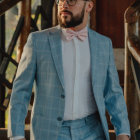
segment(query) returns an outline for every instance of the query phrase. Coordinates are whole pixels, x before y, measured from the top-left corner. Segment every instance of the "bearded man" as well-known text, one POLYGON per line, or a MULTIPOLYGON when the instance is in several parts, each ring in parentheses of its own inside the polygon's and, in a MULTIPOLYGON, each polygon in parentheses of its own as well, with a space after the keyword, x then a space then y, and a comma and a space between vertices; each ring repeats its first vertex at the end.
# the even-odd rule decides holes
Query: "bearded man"
POLYGON ((58 8, 58 14, 59 26, 37 32, 31 33, 29 36, 22 55, 14 82, 10 104, 9 121, 8 136, 13 140, 25 140, 24 135, 25 120, 32 91, 33 82, 35 81, 36 87, 33 107, 31 116, 30 139, 33 140, 110 140, 109 135, 107 122, 105 114, 106 110, 107 110, 109 114, 116 133, 116 140, 128 140, 130 135, 130 131, 126 105, 124 99, 122 90, 119 84, 118 76, 114 61, 112 44, 110 39, 90 29, 87 24, 89 15, 94 5, 93 0, 57 0, 58 8))

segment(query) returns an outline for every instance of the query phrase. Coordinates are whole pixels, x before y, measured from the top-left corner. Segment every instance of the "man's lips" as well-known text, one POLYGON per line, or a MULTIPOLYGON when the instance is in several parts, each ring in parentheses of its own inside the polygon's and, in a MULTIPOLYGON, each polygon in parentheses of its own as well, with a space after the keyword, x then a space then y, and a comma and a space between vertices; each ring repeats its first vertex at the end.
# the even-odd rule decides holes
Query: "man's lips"
POLYGON ((70 13, 66 12, 61 12, 61 15, 70 15, 70 13))
POLYGON ((68 11, 63 11, 59 14, 66 16, 64 15, 71 15, 72 13, 68 11))

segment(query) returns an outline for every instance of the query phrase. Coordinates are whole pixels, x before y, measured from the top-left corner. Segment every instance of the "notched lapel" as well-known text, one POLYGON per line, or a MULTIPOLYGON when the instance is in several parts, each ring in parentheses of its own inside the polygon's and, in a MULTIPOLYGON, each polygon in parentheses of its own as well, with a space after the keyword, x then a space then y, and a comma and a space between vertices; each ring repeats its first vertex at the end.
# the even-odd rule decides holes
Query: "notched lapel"
POLYGON ((91 68, 92 82, 92 84, 93 88, 96 81, 96 78, 98 73, 97 72, 96 67, 98 63, 96 57, 97 59, 97 49, 98 43, 96 35, 94 31, 92 31, 89 27, 88 29, 89 43, 90 49, 91 63, 91 68))
POLYGON ((57 73, 63 88, 64 88, 64 74, 63 70, 62 55, 62 51, 61 36, 61 30, 57 28, 56 29, 49 33, 49 38, 50 44, 52 55, 56 69, 57 73))

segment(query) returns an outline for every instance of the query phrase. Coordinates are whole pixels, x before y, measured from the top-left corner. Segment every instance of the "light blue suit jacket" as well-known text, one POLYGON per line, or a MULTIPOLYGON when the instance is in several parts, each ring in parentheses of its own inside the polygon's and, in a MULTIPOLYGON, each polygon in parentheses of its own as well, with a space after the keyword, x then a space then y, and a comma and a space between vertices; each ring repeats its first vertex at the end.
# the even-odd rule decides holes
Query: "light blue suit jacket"
MULTIPOLYGON (((63 72, 62 61, 61 30, 59 26, 53 28, 29 34, 28 40, 24 48, 23 54, 19 64, 16 76, 13 86, 12 94, 10 102, 10 106, 8 130, 8 137, 13 136, 23 136, 24 134, 25 118, 27 114, 29 104, 34 80, 36 84, 36 89, 33 107, 31 117, 31 140, 56 140, 60 130, 63 119, 65 103, 65 98, 63 98, 65 94, 64 76, 63 72)), ((109 137, 107 121, 105 115, 106 109, 109 113, 117 135, 121 133, 130 133, 127 112, 122 90, 119 84, 118 74, 114 63, 114 59, 112 45, 111 40, 105 36, 101 35, 90 29, 88 30, 91 58, 92 87, 93 88, 95 100, 97 105, 101 120, 102 124, 107 140, 109 140, 109 137)))

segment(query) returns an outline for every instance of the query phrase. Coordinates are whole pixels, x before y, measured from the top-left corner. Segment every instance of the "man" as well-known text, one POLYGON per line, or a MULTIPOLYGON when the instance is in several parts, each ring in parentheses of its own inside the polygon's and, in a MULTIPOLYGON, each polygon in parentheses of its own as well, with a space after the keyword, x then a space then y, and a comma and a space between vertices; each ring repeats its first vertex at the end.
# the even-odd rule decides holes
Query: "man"
POLYGON ((19 65, 13 88, 10 104, 9 123, 8 136, 15 140, 19 139, 24 140, 24 122, 27 112, 34 80, 36 84, 36 90, 32 112, 31 119, 31 140, 109 140, 109 136, 107 123, 105 115, 105 108, 109 113, 117 136, 117 140, 128 140, 130 135, 129 125, 126 107, 121 87, 120 87, 116 68, 114 62, 112 46, 110 39, 104 36, 99 34, 87 27, 88 19, 89 14, 93 7, 93 0, 57 0, 58 8, 58 18, 60 26, 38 32, 32 33, 29 37, 24 49, 19 65))

